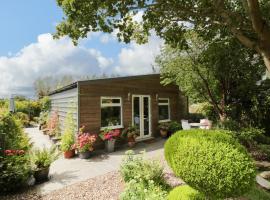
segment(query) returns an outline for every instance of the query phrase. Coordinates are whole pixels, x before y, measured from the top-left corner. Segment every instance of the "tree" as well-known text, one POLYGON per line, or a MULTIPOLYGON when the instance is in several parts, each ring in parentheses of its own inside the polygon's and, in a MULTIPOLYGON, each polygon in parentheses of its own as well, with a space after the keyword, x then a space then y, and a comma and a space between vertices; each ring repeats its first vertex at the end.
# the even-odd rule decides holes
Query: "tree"
POLYGON ((56 38, 65 35, 70 36, 76 44, 80 37, 87 37, 87 32, 100 31, 110 33, 116 29, 118 38, 124 42, 128 42, 132 39, 136 39, 138 43, 146 42, 146 37, 153 30, 170 45, 174 45, 183 46, 186 42, 183 36, 187 29, 192 28, 197 31, 205 38, 210 39, 217 35, 222 35, 225 29, 246 47, 255 51, 263 58, 266 67, 270 72, 270 28, 269 24, 270 16, 270 4, 268 0, 242 0, 240 1, 230 0, 131 0, 126 1, 116 0, 96 1, 94 0, 57 0, 58 5, 62 8, 67 17, 57 27, 56 38), (142 22, 135 21, 133 18, 139 11, 143 12, 142 22))
POLYGON ((205 42, 197 35, 193 33, 186 33, 185 36, 190 47, 185 50, 174 49, 169 47, 165 47, 157 58, 156 62, 160 68, 163 79, 164 77, 163 83, 167 84, 173 82, 177 83, 182 91, 186 93, 191 99, 194 102, 202 103, 203 102, 208 102, 213 108, 216 114, 222 122, 224 121, 233 110, 242 106, 253 97, 254 92, 256 89, 256 83, 261 79, 264 69, 261 64, 258 56, 254 55, 252 51, 242 47, 235 39, 229 38, 221 40, 218 38, 210 42, 205 42))

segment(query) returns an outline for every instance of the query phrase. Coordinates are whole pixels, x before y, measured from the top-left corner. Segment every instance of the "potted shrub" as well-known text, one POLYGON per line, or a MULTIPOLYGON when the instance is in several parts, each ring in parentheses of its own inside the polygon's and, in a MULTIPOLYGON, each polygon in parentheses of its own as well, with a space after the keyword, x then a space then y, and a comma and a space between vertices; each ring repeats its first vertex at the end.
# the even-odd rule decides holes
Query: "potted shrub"
POLYGON ((159 128, 161 137, 166 138, 168 136, 169 128, 169 122, 161 122, 158 127, 159 128))
POLYGON ((169 124, 169 133, 172 134, 178 131, 179 130, 183 129, 182 128, 181 124, 176 121, 171 121, 169 124))
POLYGON ((59 154, 56 148, 56 146, 52 146, 50 149, 46 149, 45 147, 42 149, 35 149, 31 152, 30 156, 34 174, 33 174, 36 180, 36 182, 41 182, 47 180, 48 180, 49 169, 52 162, 53 163, 59 156, 59 154))
POLYGON ((64 153, 64 157, 66 158, 70 158, 74 157, 75 153, 74 142, 75 144, 75 139, 74 135, 75 131, 75 124, 73 118, 72 113, 69 112, 66 117, 65 122, 64 131, 62 136, 61 137, 61 149, 64 153))
POLYGON ((91 156, 91 152, 94 150, 93 145, 96 140, 97 136, 94 134, 87 133, 83 133, 83 129, 85 128, 81 128, 77 137, 76 142, 73 147, 77 149, 79 153, 79 157, 83 159, 86 159, 90 157, 91 156))
POLYGON ((117 137, 119 137, 120 133, 120 129, 105 129, 101 132, 100 137, 101 139, 105 141, 105 147, 108 153, 109 152, 113 152, 115 148, 115 142, 117 137))
POLYGON ((140 135, 140 133, 137 127, 135 126, 131 126, 127 127, 127 128, 123 130, 122 135, 122 137, 127 138, 129 147, 131 147, 135 146, 136 140, 135 142, 136 138, 140 135))

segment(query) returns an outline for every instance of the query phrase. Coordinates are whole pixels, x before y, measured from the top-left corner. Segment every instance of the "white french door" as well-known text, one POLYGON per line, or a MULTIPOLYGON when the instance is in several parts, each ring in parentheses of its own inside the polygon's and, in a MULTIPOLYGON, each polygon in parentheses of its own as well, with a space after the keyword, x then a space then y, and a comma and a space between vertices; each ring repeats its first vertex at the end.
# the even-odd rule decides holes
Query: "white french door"
POLYGON ((143 139, 151 136, 151 99, 150 95, 133 95, 132 98, 132 124, 137 127, 140 131, 140 136, 136 139, 143 139))

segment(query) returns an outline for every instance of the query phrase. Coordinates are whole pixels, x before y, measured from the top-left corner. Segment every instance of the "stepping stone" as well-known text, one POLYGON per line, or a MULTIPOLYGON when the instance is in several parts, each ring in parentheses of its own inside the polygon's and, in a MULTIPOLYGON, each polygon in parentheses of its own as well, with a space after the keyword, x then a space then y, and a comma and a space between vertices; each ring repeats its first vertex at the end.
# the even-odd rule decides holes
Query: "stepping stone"
POLYGON ((270 179, 270 171, 265 171, 259 174, 262 178, 266 179, 270 179))
POLYGON ((264 161, 259 162, 261 161, 255 161, 255 166, 256 164, 257 168, 262 169, 260 168, 266 169, 270 169, 270 162, 264 161))
POLYGON ((270 190, 270 182, 258 175, 257 174, 256 179, 257 183, 262 187, 268 190, 270 190))

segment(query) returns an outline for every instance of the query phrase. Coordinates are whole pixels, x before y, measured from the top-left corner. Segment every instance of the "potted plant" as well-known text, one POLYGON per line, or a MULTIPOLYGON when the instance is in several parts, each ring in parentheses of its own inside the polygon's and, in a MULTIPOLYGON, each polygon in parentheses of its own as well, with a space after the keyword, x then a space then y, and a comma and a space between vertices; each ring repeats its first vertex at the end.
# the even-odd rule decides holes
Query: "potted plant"
POLYGON ((66 117, 65 122, 64 131, 62 136, 61 137, 61 149, 64 153, 64 157, 66 158, 70 158, 74 157, 75 153, 74 142, 75 144, 75 139, 74 135, 75 131, 75 124, 73 118, 72 113, 69 112, 66 117))
POLYGON ((158 127, 159 127, 161 137, 166 138, 168 134, 169 130, 169 122, 161 122, 158 127))
POLYGON ((177 132, 177 131, 182 129, 182 128, 181 124, 176 121, 171 121, 169 124, 169 133, 173 134, 173 133, 177 132))
POLYGON ((74 145, 74 148, 78 150, 80 158, 85 159, 89 158, 91 156, 91 152, 94 150, 93 145, 96 140, 97 137, 96 134, 92 134, 86 133, 83 132, 84 127, 81 127, 77 137, 76 142, 74 145))
POLYGON ((59 156, 59 154, 56 148, 56 146, 53 146, 49 149, 45 148, 45 147, 42 149, 33 149, 30 155, 32 166, 34 174, 33 174, 36 180, 36 182, 40 182, 44 181, 48 179, 48 177, 50 166, 59 156))
POLYGON ((135 126, 130 126, 126 128, 125 128, 122 133, 122 137, 127 138, 128 142, 128 146, 131 147, 135 146, 136 140, 135 142, 136 138, 140 135, 139 129, 135 126))
POLYGON ((107 151, 108 152, 112 152, 114 151, 116 138, 119 137, 120 133, 120 129, 109 129, 107 128, 103 130, 100 135, 100 138, 105 141, 105 147, 107 151))

